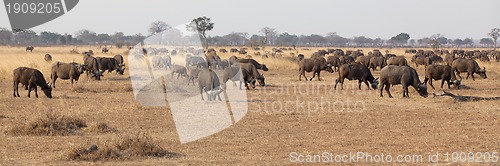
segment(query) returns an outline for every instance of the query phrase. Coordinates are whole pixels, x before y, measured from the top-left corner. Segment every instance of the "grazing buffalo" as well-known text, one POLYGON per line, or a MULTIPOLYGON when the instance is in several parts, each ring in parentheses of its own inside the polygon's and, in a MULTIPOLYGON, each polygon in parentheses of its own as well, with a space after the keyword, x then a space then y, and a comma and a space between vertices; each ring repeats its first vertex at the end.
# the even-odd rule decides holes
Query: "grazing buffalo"
POLYGON ((199 88, 202 101, 203 99, 204 101, 203 94, 204 90, 207 94, 207 97, 209 101, 216 100, 216 96, 220 102, 221 101, 220 94, 222 92, 222 88, 220 86, 220 81, 217 75, 213 70, 209 69, 204 69, 199 73, 198 80, 199 88))
POLYGON ((239 52, 240 55, 246 55, 247 53, 248 52, 244 49, 240 49, 239 52))
POLYGON ((451 89, 450 85, 452 84, 456 87, 459 88, 459 87, 461 80, 457 80, 456 77, 455 73, 453 71, 451 66, 445 65, 440 65, 434 64, 426 67, 425 74, 425 76, 424 83, 427 84, 428 80, 430 85, 434 90, 435 88, 432 83, 432 80, 442 80, 441 84, 441 88, 443 88, 444 82, 446 81, 448 85, 448 88, 451 89))
POLYGON ((351 56, 355 59, 356 59, 361 56, 365 56, 364 55, 361 51, 353 51, 350 56, 351 56))
POLYGON ((460 75, 460 73, 462 73, 466 72, 467 74, 466 80, 467 79, 470 77, 468 76, 472 76, 472 78, 475 82, 475 79, 474 74, 476 73, 480 75, 483 79, 486 79, 487 77, 485 68, 481 69, 476 61, 475 61, 471 59, 457 59, 453 61, 452 66, 453 71, 455 71, 459 78, 462 79, 462 78, 460 75))
POLYGON ((85 66, 75 63, 68 63, 56 62, 52 64, 51 73, 51 86, 52 88, 56 88, 56 80, 59 78, 63 80, 68 80, 68 78, 73 86, 74 82, 78 82, 80 75, 83 74, 85 66))
POLYGON ((395 56, 397 57, 392 57, 387 60, 387 64, 390 65, 402 66, 406 66, 408 65, 407 61, 404 56, 395 56))
POLYGON ((153 67, 156 70, 162 69, 166 69, 171 68, 172 63, 171 61, 171 57, 167 55, 163 56, 155 56, 151 59, 153 67))
POLYGON ((89 73, 91 74, 91 78, 95 78, 95 80, 100 80, 100 77, 103 76, 99 69, 99 64, 97 59, 90 55, 86 54, 85 54, 83 59, 85 67, 87 77, 88 75, 89 77, 89 73))
POLYGON ((428 66, 428 65, 432 64, 432 60, 428 57, 422 56, 416 56, 411 60, 413 60, 417 68, 420 65, 428 66))
POLYGON ((101 49, 102 53, 108 53, 109 52, 109 48, 105 47, 101 49))
POLYGON ((185 60, 186 62, 186 67, 191 66, 196 66, 198 68, 208 68, 208 64, 205 60, 205 58, 197 56, 187 56, 185 60))
POLYGON ((52 63, 52 56, 49 54, 45 54, 44 59, 45 61, 50 63, 51 61, 52 63))
POLYGON ((376 80, 373 76, 370 71, 366 66, 359 63, 355 63, 353 64, 346 64, 341 66, 339 72, 339 76, 335 84, 334 89, 336 89, 338 83, 340 82, 341 84, 341 88, 343 91, 344 87, 344 79, 353 80, 358 80, 358 87, 361 91, 361 83, 364 82, 370 90, 370 85, 367 83, 370 82, 371 86, 374 90, 377 89, 378 85, 378 77, 376 80))
POLYGON ((118 63, 114 58, 102 57, 97 57, 98 62, 99 66, 99 70, 102 72, 106 71, 107 69, 108 73, 111 73, 112 71, 116 71, 118 74, 123 75, 125 68, 119 64, 118 63))
POLYGON ((252 64, 258 69, 260 69, 264 71, 268 71, 268 69, 266 65, 264 64, 262 64, 253 59, 237 59, 237 62, 242 63, 248 63, 252 64))
POLYGON ((367 67, 371 66, 370 65, 370 62, 371 56, 360 56, 354 61, 357 62, 367 67))
POLYGON ((230 53, 234 53, 238 52, 238 49, 234 48, 231 48, 230 51, 230 53))
POLYGON ((248 91, 250 89, 248 83, 250 83, 251 87, 255 89, 255 82, 258 81, 261 86, 265 86, 264 76, 258 72, 255 66, 251 64, 243 63, 238 63, 237 65, 226 68, 223 73, 223 86, 225 90, 226 88, 226 84, 228 80, 231 80, 234 85, 235 80, 240 82, 240 89, 242 89, 243 82, 245 86, 248 91))
POLYGON ((173 79, 175 73, 179 74, 177 75, 177 79, 179 79, 180 76, 184 77, 188 77, 187 71, 186 67, 178 65, 173 65, 172 68, 171 75, 173 79))
POLYGON ((445 57, 445 61, 447 65, 451 66, 453 62, 456 58, 455 59, 455 54, 446 54, 445 57))
POLYGON ((380 69, 381 69, 387 65, 386 58, 383 56, 372 56, 374 57, 370 58, 370 65, 369 65, 372 70, 374 71, 378 68, 376 67, 380 67, 380 69))
POLYGON ((28 51, 32 52, 34 49, 34 47, 32 46, 27 46, 26 49, 26 53, 28 51))
POLYGON ((390 86, 395 85, 402 84, 404 92, 403 93, 403 97, 409 97, 408 90, 408 86, 413 86, 421 96, 426 97, 428 96, 427 88, 425 84, 421 83, 417 74, 416 70, 408 66, 398 66, 390 65, 383 68, 380 73, 380 83, 379 87, 380 93, 380 97, 383 97, 382 92, 384 87, 390 98, 394 97, 390 94, 390 86))
POLYGON ((27 87, 28 93, 28 97, 30 97, 31 90, 35 90, 35 95, 38 99, 37 86, 40 86, 45 95, 49 98, 52 98, 52 89, 47 83, 43 75, 39 70, 31 68, 23 67, 18 67, 20 68, 16 68, 13 72, 13 84, 14 89, 13 96, 16 97, 20 97, 19 92, 19 84, 20 82, 23 86, 27 87))
POLYGON ((211 53, 206 56, 206 61, 208 64, 209 68, 213 69, 217 69, 215 68, 218 67, 220 68, 220 64, 222 63, 221 60, 220 56, 219 56, 214 53, 211 53))
POLYGON ((189 71, 188 82, 188 86, 191 81, 192 81, 193 85, 195 84, 194 81, 196 79, 198 79, 199 74, 201 71, 201 69, 193 68, 192 67, 189 71))
POLYGON ((398 55, 392 54, 387 54, 384 56, 386 60, 392 57, 396 57, 398 55))
POLYGON ((342 65, 340 61, 339 57, 335 56, 328 56, 326 61, 327 65, 329 65, 333 67, 333 71, 338 71, 340 66, 342 65))
MULTIPOLYGON (((352 56, 338 56, 341 63, 342 64, 350 64, 356 61, 355 60, 352 56)), ((335 56, 337 56, 336 54, 335 56)))
POLYGON ((323 58, 312 58, 308 59, 304 59, 299 62, 299 82, 300 80, 303 75, 307 82, 308 78, 305 76, 305 72, 313 72, 313 76, 308 80, 311 81, 317 75, 318 75, 318 79, 320 82, 320 72, 323 70, 325 70, 331 73, 333 73, 334 72, 331 67, 330 65, 326 64, 326 60, 323 58))

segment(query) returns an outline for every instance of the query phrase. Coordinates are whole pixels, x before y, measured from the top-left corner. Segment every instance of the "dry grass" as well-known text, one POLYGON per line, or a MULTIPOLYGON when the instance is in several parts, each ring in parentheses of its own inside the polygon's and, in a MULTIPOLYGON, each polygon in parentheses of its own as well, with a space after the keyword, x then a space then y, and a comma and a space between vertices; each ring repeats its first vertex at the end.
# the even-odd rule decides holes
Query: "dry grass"
POLYGON ((6 133, 17 136, 24 136, 22 135, 31 136, 63 136, 72 135, 78 132, 81 128, 88 127, 85 121, 79 118, 58 115, 54 113, 50 112, 46 114, 46 115, 26 124, 18 125, 11 128, 6 131, 6 133))
POLYGON ((86 131, 96 133, 114 133, 118 131, 117 129, 110 126, 106 123, 102 122, 100 122, 93 125, 86 130, 86 131))
POLYGON ((138 133, 134 135, 123 136, 118 139, 112 141, 104 144, 100 146, 93 144, 89 146, 80 146, 72 148, 67 154, 67 160, 90 161, 94 162, 99 161, 127 160, 149 157, 154 157, 159 158, 164 157, 169 158, 179 156, 178 154, 168 151, 163 148, 157 144, 155 142, 150 136, 144 133, 138 133))

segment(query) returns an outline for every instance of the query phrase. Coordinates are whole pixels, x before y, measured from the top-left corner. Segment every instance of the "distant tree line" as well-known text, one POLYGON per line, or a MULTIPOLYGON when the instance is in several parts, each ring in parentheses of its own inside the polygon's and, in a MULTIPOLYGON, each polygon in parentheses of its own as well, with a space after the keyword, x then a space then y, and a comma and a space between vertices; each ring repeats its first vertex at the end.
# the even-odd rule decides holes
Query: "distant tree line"
MULTIPOLYGON (((496 41, 498 37, 499 29, 495 27, 488 35, 490 37, 482 38, 475 43, 472 38, 456 39, 451 39, 439 34, 437 34, 419 39, 412 39, 408 33, 400 33, 389 39, 373 38, 362 36, 357 36, 349 38, 343 37, 334 32, 328 33, 325 35, 316 34, 306 35, 297 35, 284 32, 278 32, 275 28, 266 27, 262 28, 258 34, 251 34, 244 32, 234 32, 224 35, 209 36, 205 33, 215 28, 208 17, 200 17, 195 19, 186 27, 188 31, 199 32, 198 34, 184 36, 181 31, 173 28, 164 22, 160 21, 156 21, 151 24, 148 30, 155 38, 147 39, 155 43, 177 45, 187 45, 202 42, 204 46, 239 46, 256 47, 277 46, 294 47, 292 46, 323 47, 331 46, 340 47, 427 47, 436 49, 441 48, 482 47, 496 47, 496 41)), ((77 31, 74 35, 68 34, 62 34, 46 31, 39 33, 29 30, 15 30, 11 31, 5 28, 0 28, 0 45, 114 45, 118 47, 131 46, 143 42, 148 37, 141 34, 127 35, 121 32, 117 32, 113 34, 102 33, 98 34, 90 30, 84 29, 77 31)))

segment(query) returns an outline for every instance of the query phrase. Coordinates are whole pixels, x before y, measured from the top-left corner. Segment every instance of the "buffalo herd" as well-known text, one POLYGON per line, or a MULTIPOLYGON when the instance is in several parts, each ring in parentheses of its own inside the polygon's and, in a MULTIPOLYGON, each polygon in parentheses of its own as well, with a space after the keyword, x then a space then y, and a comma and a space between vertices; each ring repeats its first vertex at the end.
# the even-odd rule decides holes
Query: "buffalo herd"
MULTIPOLYGON (((363 50, 347 51, 340 49, 329 49, 316 51, 308 57, 298 53, 296 62, 298 66, 299 76, 298 80, 301 81, 303 76, 306 81, 312 81, 315 77, 320 82, 322 70, 332 73, 338 72, 338 77, 335 81, 335 90, 339 82, 344 90, 344 80, 358 80, 358 86, 359 90, 364 82, 368 89, 378 89, 382 98, 384 89, 391 98, 390 88, 394 85, 403 85, 403 97, 409 97, 408 90, 409 86, 413 87, 421 96, 428 97, 427 84, 434 88, 433 80, 441 80, 441 88, 447 83, 448 88, 454 87, 459 88, 462 80, 461 73, 467 73, 466 80, 470 77, 475 81, 475 74, 487 79, 485 67, 480 67, 475 60, 486 61, 492 59, 499 60, 500 51, 473 51, 455 50, 451 51, 443 50, 406 50, 405 54, 414 54, 409 61, 416 67, 412 68, 404 56, 387 53, 385 55, 380 51, 376 49, 365 54, 363 50), (421 66, 425 68, 424 80, 420 81, 416 68, 421 66), (379 78, 374 78, 373 71, 379 71, 379 78), (312 77, 308 78, 305 73, 312 73, 312 77)), ((255 88, 257 81, 261 86, 265 86, 265 77, 261 72, 269 70, 267 66, 251 58, 240 58, 234 55, 227 59, 222 59, 215 49, 192 49, 178 48, 171 50, 163 48, 146 48, 141 53, 150 57, 153 70, 169 70, 172 78, 176 75, 176 79, 185 78, 188 84, 197 82, 202 100, 204 100, 203 93, 206 93, 208 101, 220 99, 220 94, 226 90, 228 81, 232 82, 235 87, 237 81, 240 85, 241 90, 243 84, 247 90, 255 88), (185 55, 185 65, 176 64, 172 62, 172 57, 178 54, 185 55), (220 70, 221 78, 215 71, 220 70)), ((93 57, 93 51, 83 52, 83 64, 75 63, 54 62, 51 67, 50 82, 46 81, 42 73, 36 69, 21 67, 14 70, 14 97, 19 97, 18 84, 22 84, 28 92, 28 98, 33 89, 38 98, 37 87, 38 85, 47 97, 52 98, 51 90, 56 88, 56 79, 69 80, 72 84, 79 80, 81 74, 86 73, 87 77, 99 81, 105 71, 112 72, 123 75, 125 68, 124 58, 120 54, 113 57, 93 57)), ((245 56, 248 50, 232 48, 228 50, 219 48, 219 53, 238 53, 245 56)), ((52 62, 52 56, 46 53, 44 60, 48 62, 52 62)), ((287 48, 273 49, 273 53, 282 52, 287 48)), ((103 48, 101 53, 107 53, 109 49, 103 48)), ((33 51, 31 45, 25 51, 33 51)))
POLYGON ((434 51, 428 50, 406 50, 405 53, 413 55, 410 62, 414 63, 416 68, 420 66, 425 66, 425 78, 422 83, 415 68, 410 67, 408 62, 404 56, 399 56, 387 53, 384 56, 378 49, 368 52, 366 56, 361 50, 353 51, 344 51, 340 49, 329 49, 327 50, 320 50, 312 54, 310 58, 304 58, 304 54, 299 54, 298 58, 299 72, 299 82, 303 76, 309 82, 317 75, 320 81, 320 72, 324 70, 332 73, 338 70, 338 77, 335 81, 335 90, 339 82, 343 90, 344 79, 358 80, 358 88, 361 89, 361 84, 365 83, 368 88, 379 89, 381 98, 384 88, 391 99, 390 87, 401 84, 403 87, 403 97, 409 97, 408 92, 408 87, 411 86, 423 97, 427 97, 427 82, 433 88, 432 80, 441 80, 441 89, 446 81, 449 89, 452 85, 458 89, 462 80, 461 73, 467 73, 466 80, 470 76, 475 81, 474 74, 478 74, 481 78, 487 78, 485 67, 481 68, 475 60, 486 61, 490 58, 498 59, 500 55, 500 51, 456 51, 438 50, 434 51), (380 70, 380 78, 375 78, 369 70, 380 70), (312 79, 307 79, 304 72, 313 72, 312 79), (443 60, 442 56, 446 57, 443 60))

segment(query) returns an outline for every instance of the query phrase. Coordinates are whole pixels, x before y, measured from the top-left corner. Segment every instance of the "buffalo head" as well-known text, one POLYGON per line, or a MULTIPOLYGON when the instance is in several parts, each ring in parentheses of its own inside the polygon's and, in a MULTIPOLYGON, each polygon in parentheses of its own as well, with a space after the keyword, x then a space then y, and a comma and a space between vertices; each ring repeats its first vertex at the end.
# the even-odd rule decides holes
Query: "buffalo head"
POLYGON ((263 74, 261 74, 256 78, 259 83, 261 86, 265 86, 265 78, 263 74))
POLYGON ((479 71, 477 73, 484 79, 488 78, 487 77, 485 67, 482 68, 484 69, 479 69, 479 71))
POLYGON ((427 86, 425 84, 421 83, 420 82, 417 86, 416 90, 418 91, 419 95, 420 95, 425 98, 428 97, 427 86))
POLYGON ((377 78, 371 83, 371 87, 375 90, 378 88, 379 80, 378 82, 379 78, 377 78))
POLYGON ((262 70, 264 71, 268 71, 268 69, 266 65, 264 64, 262 64, 262 70))

